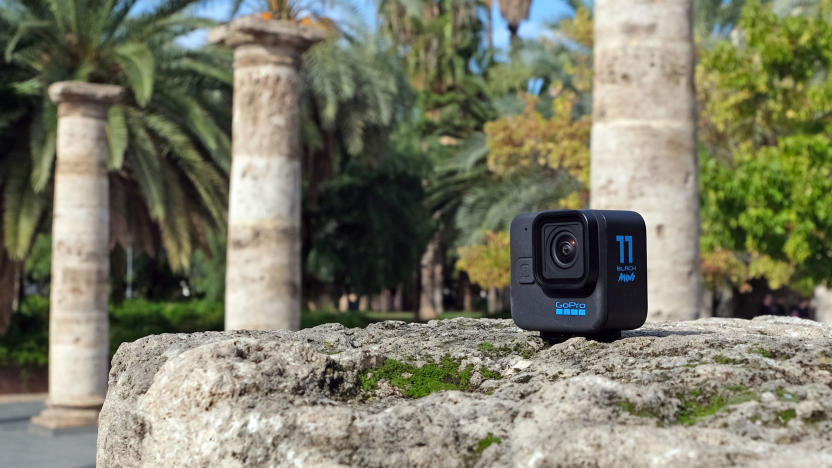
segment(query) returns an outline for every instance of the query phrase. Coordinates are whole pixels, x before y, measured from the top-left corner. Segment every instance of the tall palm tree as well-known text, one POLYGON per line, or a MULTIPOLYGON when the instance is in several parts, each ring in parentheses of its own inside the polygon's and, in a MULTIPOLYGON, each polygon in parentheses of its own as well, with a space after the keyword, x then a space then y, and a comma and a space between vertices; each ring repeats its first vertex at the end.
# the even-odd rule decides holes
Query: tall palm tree
MULTIPOLYGON (((355 232, 350 226, 355 220, 345 223, 349 215, 344 209, 332 214, 333 202, 321 199, 339 185, 360 185, 353 175, 356 167, 363 167, 362 174, 370 177, 386 166, 408 163, 395 150, 389 137, 395 128, 410 118, 412 97, 398 57, 367 33, 347 40, 333 38, 310 49, 304 56, 300 71, 302 84, 301 97, 301 131, 303 151, 303 243, 305 262, 303 294, 311 299, 329 293, 338 296, 345 292, 377 293, 373 290, 361 290, 356 279, 373 275, 362 274, 366 262, 350 262, 344 257, 333 259, 331 255, 348 236, 343 236, 333 244, 332 232, 346 231, 355 232), (329 290, 333 283, 336 287, 350 290, 329 290)), ((402 251, 397 268, 384 274, 385 287, 395 287, 407 269, 406 255, 402 251)), ((362 245, 375 245, 373 239, 367 239, 348 251, 363 252, 362 245)), ((365 221, 356 223, 368 228, 374 224, 365 221)), ((376 265, 372 267, 374 274, 385 268, 376 265)))
POLYGON ((695 134, 693 73, 694 53, 691 0, 670 0, 659 3, 648 3, 625 0, 601 0, 595 3, 595 24, 593 110, 593 123, 591 145, 591 205, 595 208, 637 210, 644 216, 648 229, 649 318, 654 319, 692 319, 700 312, 701 288, 699 249, 699 201, 695 134))
MULTIPOLYGON (((378 0, 380 28, 404 55, 405 66, 412 85, 416 91, 416 105, 421 113, 420 130, 425 141, 437 138, 439 144, 425 151, 430 159, 438 159, 453 152, 442 148, 467 137, 490 117, 492 111, 485 98, 484 83, 481 77, 471 72, 470 65, 475 59, 479 50, 482 27, 480 14, 485 3, 479 0, 378 0)), ((430 242, 422 259, 421 278, 422 294, 417 318, 424 320, 435 318, 441 309, 442 237, 438 232, 430 242)))
POLYGON ((470 64, 475 58, 480 46, 482 1, 478 0, 379 0, 378 5, 380 29, 402 53, 407 73, 414 88, 418 94, 418 105, 426 117, 441 134, 462 137, 481 124, 471 123, 486 117, 490 110, 481 104, 482 82, 470 72, 470 64))
POLYGON ((136 11, 136 0, 7 0, 0 3, 0 43, 4 43, 4 79, 0 89, 0 164, 6 170, 0 171, 3 202, 3 253, 16 262, 25 257, 37 232, 48 229, 55 156, 57 109, 45 93, 52 82, 70 80, 117 84, 130 90, 123 104, 112 108, 108 114, 111 244, 134 245, 150 252, 163 248, 173 268, 187 268, 192 250, 205 244, 205 230, 224 226, 228 172, 230 160, 230 54, 210 48, 189 49, 176 42, 183 35, 214 23, 185 14, 198 0, 169 0, 143 12, 136 11))
MULTIPOLYGON (((3 241, 0 245, 0 336, 6 332, 11 322, 11 313, 17 298, 17 288, 22 266, 21 255, 12 255, 8 246, 16 246, 27 243, 18 239, 31 239, 36 228, 45 203, 44 197, 35 194, 26 176, 31 166, 30 159, 15 160, 6 155, 27 151, 27 142, 20 136, 25 130, 29 121, 25 116, 33 111, 32 102, 15 89, 11 84, 25 78, 19 69, 0 60, 0 76, 4 77, 0 85, 0 193, 3 197, 0 201, 0 233, 3 241)), ((4 48, 10 37, 10 25, 0 20, 0 48, 4 48)))

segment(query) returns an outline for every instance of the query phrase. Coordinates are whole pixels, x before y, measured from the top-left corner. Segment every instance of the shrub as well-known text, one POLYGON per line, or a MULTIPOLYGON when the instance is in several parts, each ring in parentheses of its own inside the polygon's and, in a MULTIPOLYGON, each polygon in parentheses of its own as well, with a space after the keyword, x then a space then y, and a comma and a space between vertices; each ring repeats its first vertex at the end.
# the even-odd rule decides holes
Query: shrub
POLYGON ((48 360, 48 320, 49 302, 48 298, 41 296, 27 296, 21 303, 18 313, 13 315, 10 327, 6 334, 0 338, 0 365, 7 365, 12 364, 21 366, 34 365, 45 365, 48 360))
MULTIPOLYGON (((223 330, 224 307, 221 302, 195 300, 178 302, 156 302, 139 299, 133 299, 109 307, 110 325, 110 355, 114 354, 121 343, 132 341, 151 334, 170 333, 184 333, 209 330, 223 330)), ((6 335, 0 337, 0 365, 46 365, 48 360, 49 298, 31 294, 23 300, 18 312, 13 315, 10 328, 6 335)))

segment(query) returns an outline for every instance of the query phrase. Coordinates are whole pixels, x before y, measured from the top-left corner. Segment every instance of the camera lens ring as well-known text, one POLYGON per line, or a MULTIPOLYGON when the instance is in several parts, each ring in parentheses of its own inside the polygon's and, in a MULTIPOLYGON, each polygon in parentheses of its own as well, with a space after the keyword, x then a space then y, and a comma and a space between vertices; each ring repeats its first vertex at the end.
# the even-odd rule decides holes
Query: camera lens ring
POLYGON ((550 253, 552 258, 559 267, 564 268, 568 268, 575 264, 579 254, 580 247, 576 238, 570 231, 562 231, 554 234, 550 249, 550 253))

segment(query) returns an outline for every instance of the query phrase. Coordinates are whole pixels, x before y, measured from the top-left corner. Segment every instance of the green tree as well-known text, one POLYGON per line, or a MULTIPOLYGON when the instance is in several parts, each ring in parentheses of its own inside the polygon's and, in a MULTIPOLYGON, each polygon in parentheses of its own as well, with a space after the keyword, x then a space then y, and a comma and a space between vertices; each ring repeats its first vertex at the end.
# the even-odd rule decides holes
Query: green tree
MULTIPOLYGON (((416 134, 421 146, 421 152, 431 164, 438 164, 452 157, 458 144, 480 129, 493 115, 493 110, 488 100, 482 71, 490 62, 489 51, 483 49, 481 39, 484 29, 481 17, 486 17, 485 3, 478 0, 381 0, 378 4, 380 29, 402 55, 407 75, 415 91, 416 134)), ((435 212, 430 225, 434 232, 421 261, 421 289, 419 319, 426 320, 434 318, 443 309, 442 290, 444 279, 444 260, 449 228, 435 212)), ((428 193, 433 192, 437 180, 429 176, 426 181, 428 193)))
POLYGON ((724 38, 738 23, 742 9, 745 4, 745 0, 694 0, 693 4, 694 8, 694 31, 697 40, 709 43, 714 39, 724 38))
POLYGON ((384 158, 388 148, 389 136, 399 124, 408 120, 412 98, 408 84, 395 55, 380 44, 377 38, 365 33, 354 40, 330 40, 314 47, 305 54, 301 72, 302 81, 301 114, 302 121, 301 130, 304 153, 305 203, 313 207, 317 204, 317 186, 335 176, 354 159, 369 165, 377 164, 384 158))
POLYGON ((303 244, 304 248, 304 294, 311 299, 324 295, 339 295, 345 292, 375 294, 386 288, 396 287, 413 273, 415 266, 411 258, 423 247, 424 213, 420 205, 423 197, 421 181, 426 169, 406 132, 398 129, 412 127, 412 94, 399 57, 377 37, 364 32, 319 44, 305 54, 302 68, 301 129, 304 152, 303 244))
POLYGON ((56 107, 46 95, 49 84, 66 79, 123 85, 129 92, 125 103, 110 110, 108 128, 112 241, 123 245, 132 244, 151 252, 163 249, 172 267, 187 268, 192 250, 205 244, 205 230, 222 228, 225 219, 228 165, 230 160, 230 54, 210 48, 188 49, 176 42, 184 34, 211 25, 210 21, 186 15, 198 0, 174 0, 162 2, 140 13, 132 0, 79 0, 75 1, 7 0, 0 4, 0 42, 4 47, 4 79, 0 89, 0 181, 3 192, 3 233, 5 254, 18 261, 26 257, 37 231, 48 230, 57 121, 56 107))
POLYGON ((424 165, 412 148, 391 147, 389 156, 375 166, 369 166, 358 160, 353 160, 336 176, 323 185, 318 206, 308 212, 310 230, 304 269, 312 276, 305 281, 334 285, 331 292, 338 294, 348 292, 363 294, 376 294, 385 288, 394 288, 411 278, 427 240, 428 226, 423 222, 429 216, 424 207, 422 182, 424 165))
POLYGON ((454 227, 456 246, 482 243, 483 230, 504 231, 517 212, 584 206, 587 198, 589 115, 590 108, 592 27, 591 11, 579 3, 574 17, 564 19, 552 27, 561 41, 525 41, 516 45, 508 63, 495 65, 488 70, 487 87, 500 117, 485 124, 481 133, 475 133, 459 147, 456 156, 437 166, 437 189, 430 194, 430 201, 445 222, 454 227))
POLYGON ((421 130, 425 136, 444 137, 443 144, 451 143, 468 136, 493 115, 485 95, 485 83, 481 76, 471 69, 474 62, 479 69, 485 66, 481 40, 483 26, 480 18, 485 4, 478 0, 380 0, 378 8, 381 32, 388 38, 402 54, 406 72, 416 93, 416 107, 419 111, 421 130))
POLYGON ((789 284, 807 294, 815 284, 832 280, 832 263, 828 257, 832 247, 832 188, 829 183, 832 172, 832 141, 829 136, 832 129, 832 79, 829 72, 832 61, 832 25, 827 18, 832 9, 832 3, 824 0, 815 14, 780 17, 768 6, 752 0, 744 8, 739 24, 742 40, 738 42, 723 41, 703 54, 697 72, 701 113, 700 133, 701 141, 700 162, 703 226, 702 246, 706 278, 712 285, 727 284, 745 291, 752 278, 765 278, 771 288, 789 284))

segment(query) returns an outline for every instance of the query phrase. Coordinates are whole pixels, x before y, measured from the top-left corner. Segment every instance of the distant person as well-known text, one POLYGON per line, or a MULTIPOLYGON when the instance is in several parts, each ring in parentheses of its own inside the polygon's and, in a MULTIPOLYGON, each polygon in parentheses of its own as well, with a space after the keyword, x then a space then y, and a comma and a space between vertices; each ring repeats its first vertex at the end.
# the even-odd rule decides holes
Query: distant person
POLYGON ((763 301, 758 311, 758 315, 784 315, 784 311, 779 304, 776 303, 772 294, 768 293, 764 297, 763 301))
POLYGON ((795 317, 806 319, 810 319, 811 315, 810 304, 809 300, 803 299, 797 304, 792 306, 790 310, 790 316, 795 317))
POLYGON ((761 310, 757 311, 757 315, 777 315, 777 304, 774 303, 774 297, 770 294, 766 294, 763 298, 763 303, 759 305, 761 310))
POLYGON ((788 316, 790 308, 786 305, 785 299, 779 297, 775 302, 775 315, 782 316, 788 316))
POLYGON ((348 299, 348 310, 351 311, 355 311, 359 310, 359 298, 355 293, 351 293, 347 295, 348 299))

